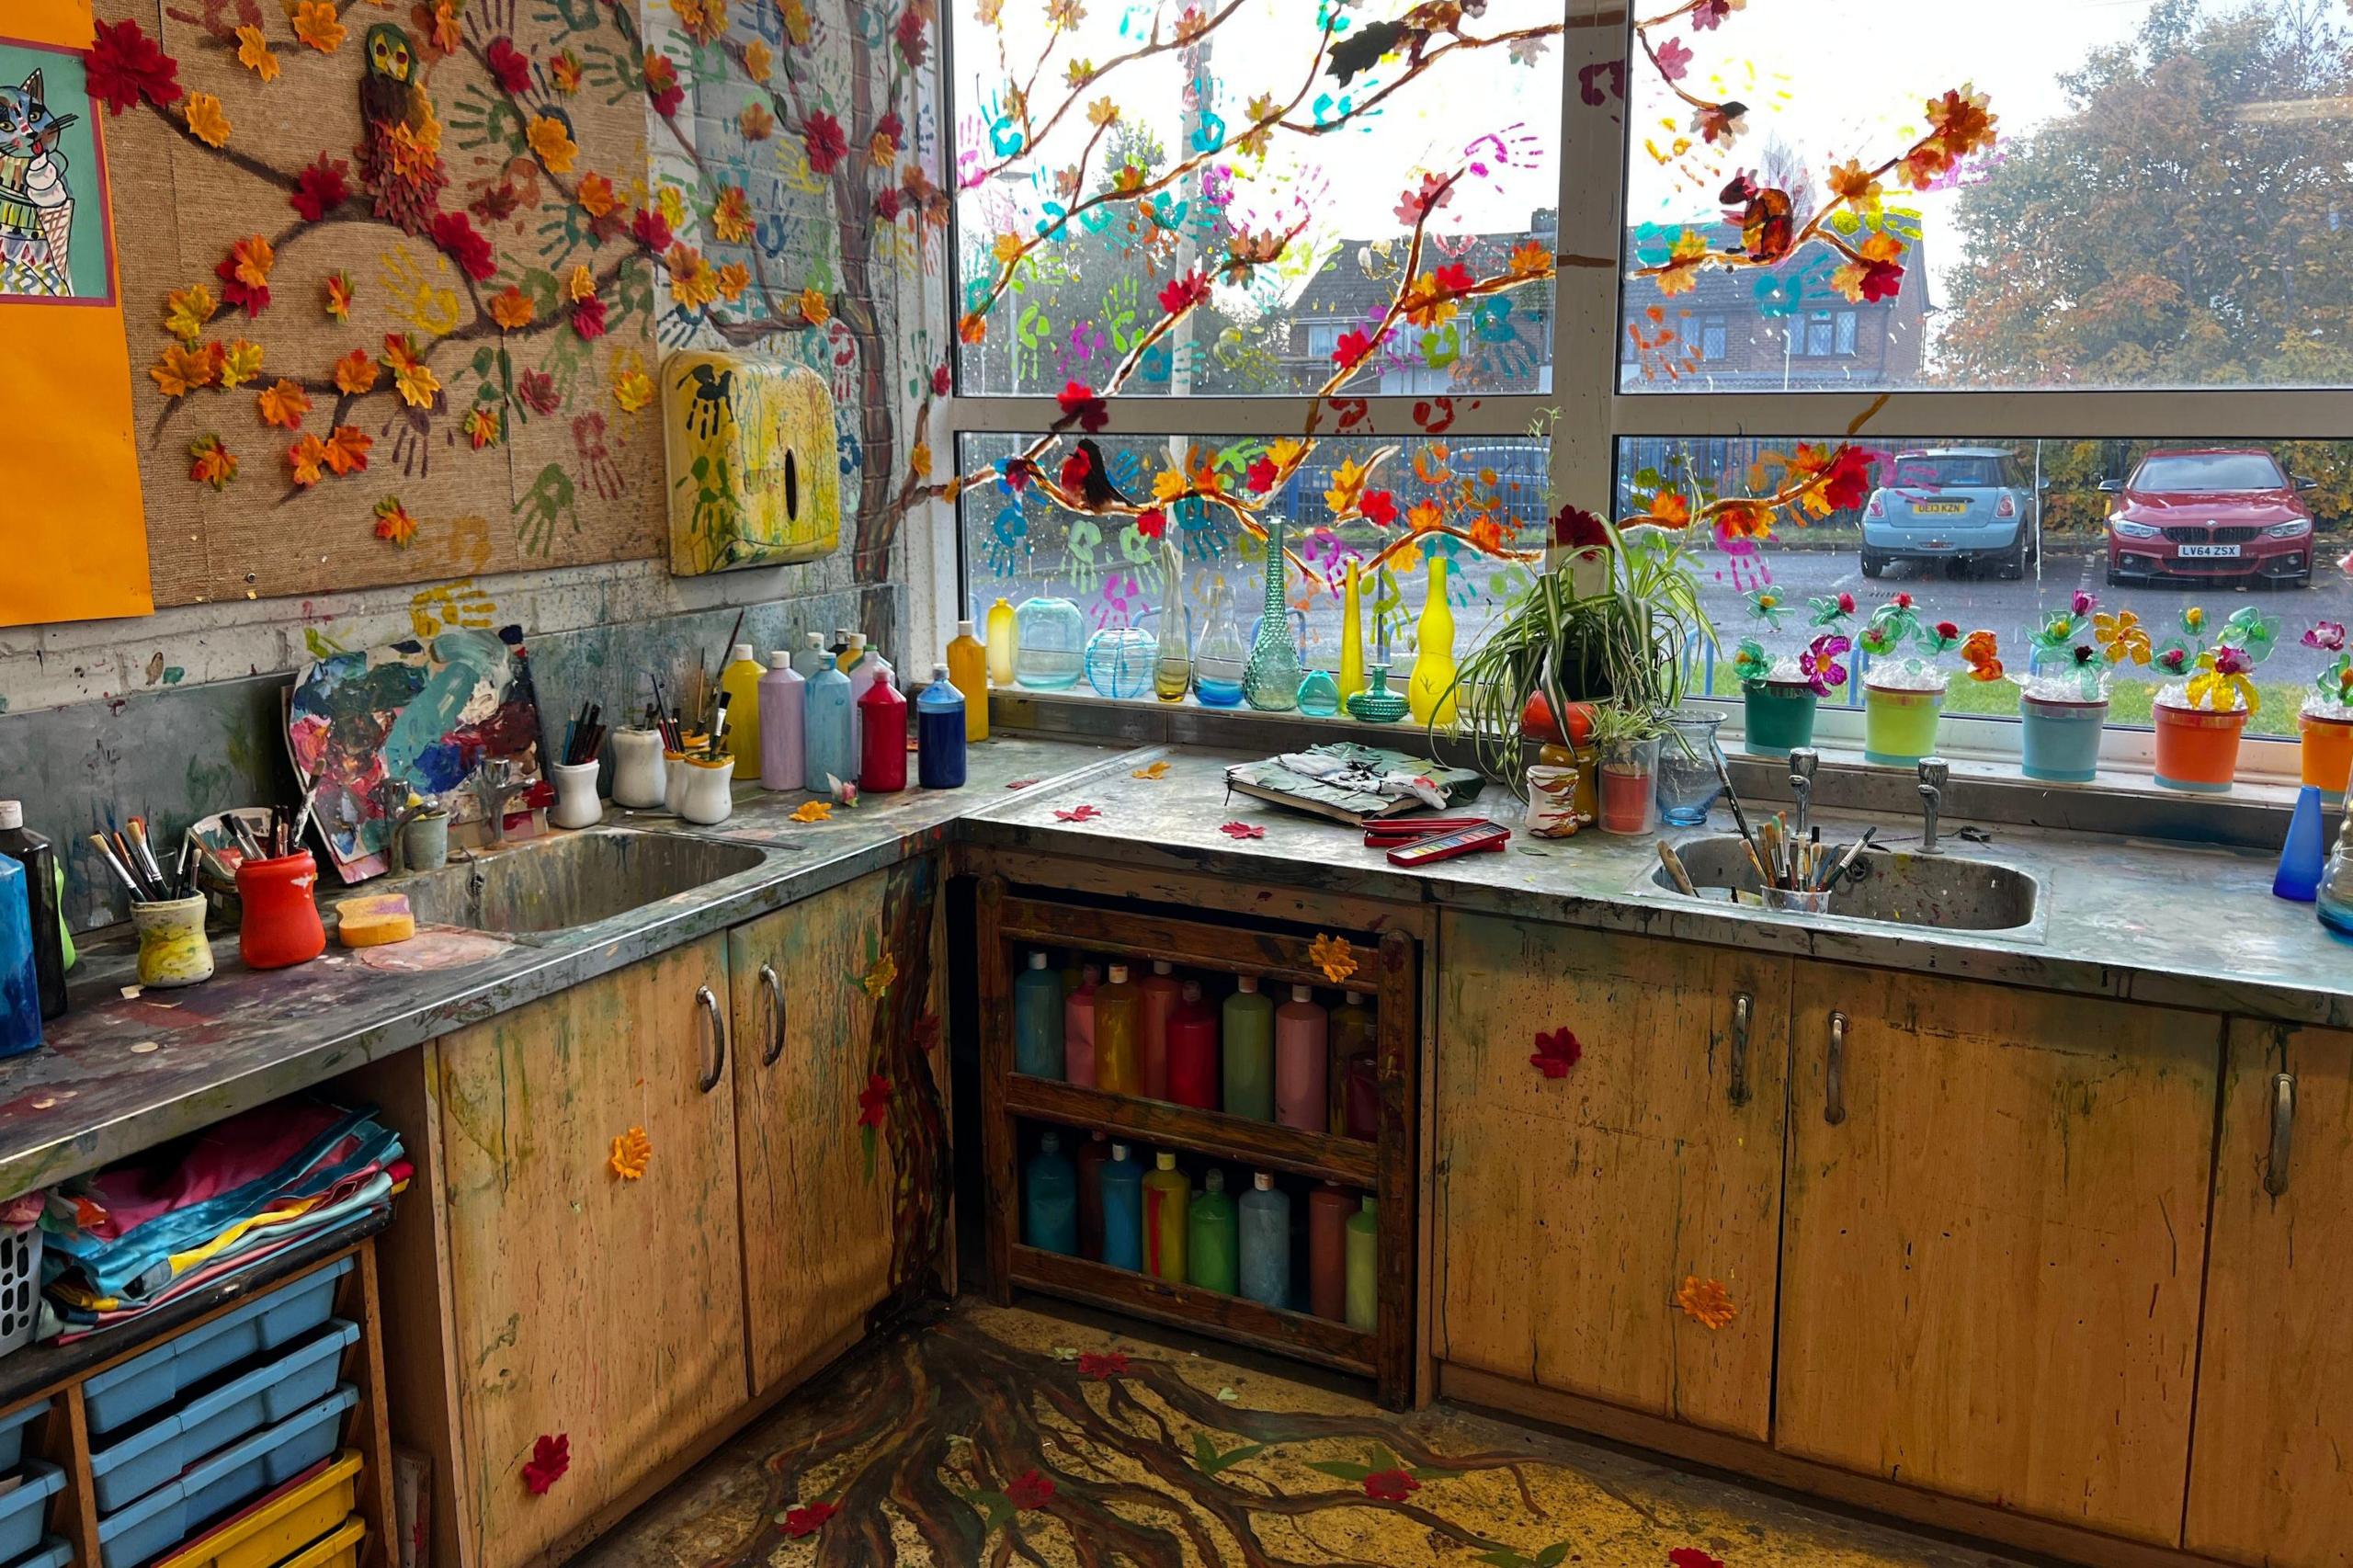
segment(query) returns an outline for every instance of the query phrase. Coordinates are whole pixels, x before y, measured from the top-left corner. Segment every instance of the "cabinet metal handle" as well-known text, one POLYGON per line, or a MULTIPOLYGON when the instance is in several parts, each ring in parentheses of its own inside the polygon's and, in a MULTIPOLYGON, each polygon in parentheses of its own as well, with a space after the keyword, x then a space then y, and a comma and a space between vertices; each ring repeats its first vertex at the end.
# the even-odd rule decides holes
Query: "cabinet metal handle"
POLYGON ((722 1009, 717 997, 708 985, 698 986, 696 1000, 703 1010, 708 1026, 711 1048, 711 1065, 708 1073, 698 1080, 699 1090, 707 1094, 716 1087, 724 1071, 726 1050, 725 1028, 722 1009))
POLYGON ((1733 1000, 1730 1054, 1728 1099, 1735 1106, 1745 1105, 1749 1097, 1748 1073, 1748 1056, 1753 999, 1749 993, 1737 993, 1733 1000))
POLYGON ((762 963, 757 976, 769 995, 771 1019, 769 1045, 760 1059, 762 1068, 773 1066, 784 1051, 786 1027, 785 1004, 779 978, 772 965, 762 963))
POLYGON ((2293 1074, 2282 1072, 2275 1074, 2271 1082, 2272 1094, 2269 1156, 2264 1181, 2265 1191, 2276 1198, 2284 1195, 2289 1188, 2291 1142, 2296 1097, 2296 1080, 2293 1074))
POLYGON ((1846 1119, 1843 1077, 1848 1019, 1843 1012, 1833 1011, 1829 1017, 1829 1039, 1826 1057, 1824 1120, 1830 1125, 1840 1125, 1846 1119))

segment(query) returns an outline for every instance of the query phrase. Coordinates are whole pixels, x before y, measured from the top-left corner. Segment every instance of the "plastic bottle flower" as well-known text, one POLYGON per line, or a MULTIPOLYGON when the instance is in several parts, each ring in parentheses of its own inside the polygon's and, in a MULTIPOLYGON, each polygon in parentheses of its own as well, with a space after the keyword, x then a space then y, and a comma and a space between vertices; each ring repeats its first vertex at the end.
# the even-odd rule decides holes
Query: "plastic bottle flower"
POLYGON ((1782 630, 1782 615, 1784 601, 1779 594, 1767 586, 1752 590, 1744 597, 1750 616, 1764 622, 1776 631, 1782 630))
POLYGON ((2110 665, 2120 665, 2127 661, 2144 665, 2152 662, 2153 649, 2150 638, 2135 612, 2125 609, 2114 615, 2100 613, 2094 617, 2094 639, 2110 665))
POLYGON ((2201 607, 2192 606, 2184 608, 2179 619, 2180 632, 2167 638, 2154 654, 2152 662, 2155 667, 2176 676, 2185 676, 2196 665, 2207 648, 2205 638, 2206 616, 2201 607))
POLYGON ((1814 639, 1799 656, 1800 670, 1818 696, 1827 696, 1836 688, 1845 685, 1848 677, 1841 659, 1852 647, 1851 640, 1838 633, 1826 633, 1814 639))
POLYGON ((2353 653, 2343 653, 2320 671, 2314 681, 2316 699, 2307 702, 2307 712, 2316 708, 2326 710, 2340 710, 2353 708, 2353 653))
POLYGON ((2347 647, 2347 630, 2344 624, 2324 620, 2316 623, 2303 633, 2301 640, 2303 646, 2331 652, 2342 652, 2347 647))
POLYGON ((1961 646, 1961 656, 1972 679, 1981 683, 1990 683, 2002 678, 2005 672, 1998 652, 1998 641, 1995 633, 1989 630, 1978 630, 1968 634, 1961 646))
POLYGON ((2265 616, 2251 606, 2237 609, 2226 619, 2217 635, 2217 642, 2245 649, 2255 665, 2264 663, 2276 649, 2279 627, 2279 618, 2265 616))
POLYGON ((2065 655, 2079 639, 2095 602, 2089 594, 2077 591, 2067 607, 2048 612, 2029 637, 2029 642, 2038 654, 2065 655))
POLYGON ((1773 663, 1760 642, 1753 638, 1742 639, 1736 649, 1733 665, 1736 676, 1744 684, 1764 681, 1769 676, 1773 663))
POLYGON ((2192 706, 2218 711, 2233 711, 2243 709, 2250 714, 2260 710, 2260 693, 2248 677, 2256 664, 2256 658, 2245 647, 2226 642, 2201 653, 2195 663, 2198 673, 2188 681, 2187 696, 2192 706))
POLYGON ((1898 594, 1874 611, 1857 640, 1863 651, 1876 658, 1893 655, 1919 633, 1920 623, 1910 594, 1898 594))
POLYGON ((1836 595, 1818 597, 1808 600, 1811 627, 1842 631, 1857 613, 1857 602, 1851 594, 1842 592, 1836 595))

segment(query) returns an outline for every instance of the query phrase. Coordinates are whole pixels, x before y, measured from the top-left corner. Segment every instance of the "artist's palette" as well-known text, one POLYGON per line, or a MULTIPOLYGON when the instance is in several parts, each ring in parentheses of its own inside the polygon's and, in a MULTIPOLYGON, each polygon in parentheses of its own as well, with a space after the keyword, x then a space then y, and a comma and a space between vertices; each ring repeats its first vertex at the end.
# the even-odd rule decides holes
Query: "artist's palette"
POLYGON ((540 778, 540 723, 521 629, 513 625, 494 631, 454 627, 428 639, 409 639, 375 648, 329 654, 304 666, 288 699, 288 739, 294 764, 315 797, 314 817, 339 873, 349 882, 387 870, 385 825, 375 795, 385 778, 404 778, 416 793, 439 796, 457 821, 472 820, 480 809, 460 785, 484 758, 508 758, 518 782, 540 778))

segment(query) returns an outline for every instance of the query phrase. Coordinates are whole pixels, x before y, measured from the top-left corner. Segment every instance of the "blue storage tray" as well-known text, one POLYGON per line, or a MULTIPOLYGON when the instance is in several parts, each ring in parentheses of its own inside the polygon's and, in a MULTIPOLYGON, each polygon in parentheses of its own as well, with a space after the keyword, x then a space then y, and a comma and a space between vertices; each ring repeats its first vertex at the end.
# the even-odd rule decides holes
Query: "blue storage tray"
POLYGON ((133 1504, 98 1520, 101 1568, 134 1568, 178 1546, 211 1522, 332 1456, 339 1444, 343 1415, 358 1402, 356 1388, 343 1383, 328 1398, 282 1422, 254 1434, 205 1459, 133 1504))
POLYGON ((190 1464, 264 1426, 285 1419, 327 1395, 334 1388, 344 1350, 358 1338, 357 1324, 332 1319, 324 1332, 208 1390, 192 1394, 184 1404, 91 1454, 91 1469, 96 1506, 101 1512, 116 1512, 183 1471, 190 1464))
POLYGON ((169 1403, 182 1391, 226 1366, 285 1344, 327 1321, 335 1284, 355 1264, 347 1256, 331 1267, 270 1290, 120 1365, 88 1380, 83 1386, 88 1426, 92 1435, 103 1435, 169 1403))
POLYGON ((14 1471, 21 1457, 26 1427, 34 1419, 51 1408, 51 1401, 45 1398, 17 1409, 0 1418, 0 1472, 14 1471))
POLYGON ((63 1538, 51 1536, 43 1539, 39 1547, 31 1555, 7 1564, 7 1568, 65 1568, 72 1559, 73 1550, 71 1543, 63 1538))
POLYGON ((0 1499, 0 1562, 9 1562, 33 1551, 43 1540, 48 1499, 63 1488, 65 1477, 62 1468, 38 1460, 26 1463, 19 1484, 0 1499))

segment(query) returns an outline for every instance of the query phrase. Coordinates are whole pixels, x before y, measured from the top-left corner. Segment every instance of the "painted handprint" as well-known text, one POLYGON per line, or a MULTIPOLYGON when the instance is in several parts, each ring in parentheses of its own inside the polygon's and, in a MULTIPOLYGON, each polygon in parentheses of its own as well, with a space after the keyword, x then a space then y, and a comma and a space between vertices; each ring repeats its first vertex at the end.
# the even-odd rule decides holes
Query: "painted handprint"
POLYGON ((380 254, 377 285, 394 318, 415 331, 438 338, 457 329, 461 320, 461 302, 454 285, 455 275, 448 257, 436 252, 427 262, 419 263, 406 248, 392 248, 380 254))
POLYGON ((617 500, 628 492, 627 479, 611 448, 621 443, 618 436, 608 438, 605 415, 601 411, 591 411, 572 420, 572 433, 576 452, 585 471, 591 488, 600 500, 617 500))
POLYGON ((559 463, 546 464, 515 508, 517 545, 526 555, 540 556, 551 552, 558 520, 569 520, 575 532, 579 525, 574 482, 559 463))

